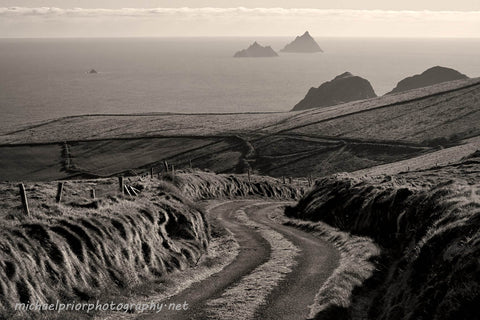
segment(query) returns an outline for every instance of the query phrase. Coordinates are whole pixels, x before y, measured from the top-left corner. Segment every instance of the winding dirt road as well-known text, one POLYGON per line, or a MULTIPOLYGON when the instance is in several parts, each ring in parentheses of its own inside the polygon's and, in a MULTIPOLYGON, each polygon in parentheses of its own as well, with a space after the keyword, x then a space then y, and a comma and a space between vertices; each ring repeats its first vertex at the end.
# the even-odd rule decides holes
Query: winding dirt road
POLYGON ((239 253, 233 262, 218 273, 193 285, 165 302, 186 302, 189 309, 179 311, 165 310, 156 314, 141 314, 138 319, 195 319, 199 320, 212 319, 262 319, 291 320, 308 318, 309 308, 320 288, 337 266, 339 254, 331 245, 306 232, 274 222, 268 215, 285 204, 284 202, 230 201, 210 206, 210 216, 216 218, 226 228, 232 232, 240 247, 239 253))

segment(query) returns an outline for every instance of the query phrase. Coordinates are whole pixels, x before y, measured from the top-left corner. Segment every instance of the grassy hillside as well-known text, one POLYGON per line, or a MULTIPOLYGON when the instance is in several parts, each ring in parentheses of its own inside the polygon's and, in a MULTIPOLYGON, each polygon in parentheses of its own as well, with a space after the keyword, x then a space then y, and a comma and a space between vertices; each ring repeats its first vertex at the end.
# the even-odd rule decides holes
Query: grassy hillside
POLYGON ((479 134, 480 128, 471 126, 480 119, 480 111, 478 107, 478 99, 480 95, 480 86, 478 86, 468 87, 438 96, 432 96, 408 102, 398 103, 394 105, 385 107, 383 106, 346 115, 333 117, 323 120, 310 121, 292 126, 293 120, 282 132, 288 131, 296 133, 334 136, 340 138, 367 139, 376 139, 380 138, 385 140, 437 145, 443 142, 453 141, 479 134))
POLYGON ((1 184, 3 226, 0 236, 1 251, 0 264, 0 304, 3 316, 7 317, 15 303, 25 303, 29 301, 43 303, 59 300, 68 301, 85 301, 102 297, 107 289, 110 295, 123 289, 133 287, 147 281, 153 281, 174 270, 183 269, 195 263, 206 248, 209 239, 207 222, 202 211, 195 206, 173 186, 164 182, 146 185, 136 182, 136 187, 141 190, 140 196, 134 199, 116 194, 116 184, 109 180, 99 184, 92 182, 69 182, 65 189, 65 197, 61 204, 56 204, 54 198, 56 188, 54 184, 41 183, 28 186, 27 191, 30 201, 31 217, 26 217, 20 212, 17 186, 1 184), (97 187, 99 199, 91 200, 87 194, 92 186, 97 187))
MULTIPOLYGON (((70 181, 65 183, 61 203, 55 203, 57 184, 52 182, 26 183, 26 192, 29 200, 30 216, 24 216, 17 185, 12 183, 0 183, 0 216, 3 226, 0 237, 0 318, 16 315, 12 309, 15 303, 65 301, 90 301, 104 297, 107 292, 110 296, 148 282, 163 281, 168 273, 196 264, 207 248, 210 237, 210 229, 205 212, 193 202, 214 198, 235 198, 264 197, 288 200, 300 199, 306 188, 306 182, 298 181, 285 184, 277 179, 254 176, 231 176, 191 170, 174 174, 162 175, 162 179, 138 178, 127 178, 124 183, 137 189, 138 196, 123 195, 118 192, 118 179, 98 179, 70 181), (96 199, 91 198, 91 189, 95 189, 96 199)), ((28 314, 34 317, 39 314, 28 314)))
POLYGON ((314 189, 295 206, 286 210, 287 216, 313 221, 322 221, 353 234, 371 237, 382 247, 383 257, 378 266, 379 270, 364 288, 356 291, 352 306, 337 311, 336 319, 362 319, 366 316, 370 319, 404 320, 433 319, 479 319, 478 306, 480 299, 479 269, 480 247, 480 183, 480 152, 456 164, 419 171, 413 171, 390 176, 356 178, 344 173, 317 181, 314 189))
POLYGON ((108 177, 129 170, 144 171, 154 167, 159 171, 162 167, 162 161, 166 160, 179 168, 193 167, 223 173, 242 173, 249 169, 258 174, 278 177, 285 176, 300 177, 310 175, 319 177, 338 172, 349 172, 410 158, 463 143, 464 139, 478 137, 480 133, 480 111, 477 106, 480 96, 480 78, 450 82, 424 88, 346 104, 300 112, 280 113, 214 114, 189 114, 104 115, 68 117, 29 127, 0 136, 0 180, 41 180, 51 175, 51 179, 92 176, 108 177))

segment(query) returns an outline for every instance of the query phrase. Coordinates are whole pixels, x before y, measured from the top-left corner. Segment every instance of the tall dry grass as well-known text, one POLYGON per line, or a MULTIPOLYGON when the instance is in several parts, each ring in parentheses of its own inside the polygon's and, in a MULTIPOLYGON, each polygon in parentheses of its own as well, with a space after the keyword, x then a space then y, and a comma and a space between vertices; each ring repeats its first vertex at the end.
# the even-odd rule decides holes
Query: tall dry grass
MULTIPOLYGON (((209 237, 207 223, 202 212, 183 196, 177 188, 164 182, 144 185, 140 197, 110 196, 103 199, 89 200, 79 197, 74 201, 66 195, 67 202, 56 204, 52 203, 51 190, 55 185, 37 184, 35 193, 31 191, 32 216, 24 218, 17 213, 3 219, 4 225, 0 232, 0 299, 1 315, 6 318, 14 316, 13 308, 16 303, 54 303, 57 299, 66 303, 73 301, 86 301, 98 298, 107 291, 111 294, 163 276, 173 271, 196 263, 207 247, 209 237), (44 205, 35 205, 38 200, 44 205)), ((82 183, 68 182, 70 192, 75 189, 72 185, 79 187, 82 183)), ((26 318, 39 316, 30 312, 20 317, 26 318)))
POLYGON ((372 237, 382 248, 383 255, 379 266, 380 270, 364 289, 358 289, 355 302, 343 318, 348 319, 362 319, 361 306, 368 319, 402 320, 434 319, 438 320, 455 319, 479 319, 478 306, 480 302, 480 219, 479 176, 480 158, 474 157, 454 165, 401 175, 358 179, 345 174, 336 175, 317 181, 315 188, 295 206, 287 209, 286 214, 291 217, 314 221, 322 221, 356 235, 372 237))
POLYGON ((293 200, 299 199, 306 191, 307 183, 298 181, 290 183, 284 183, 278 179, 264 176, 250 175, 250 181, 247 175, 237 175, 217 174, 209 172, 193 170, 187 170, 174 175, 170 174, 164 175, 163 179, 174 184, 180 188, 185 195, 192 199, 212 199, 235 198, 246 198, 250 197, 261 198, 265 197, 270 199, 293 200))
POLYGON ((340 254, 339 264, 327 281, 322 285, 310 307, 309 319, 343 319, 347 313, 352 301, 352 296, 355 289, 363 284, 366 280, 370 278, 376 269, 376 259, 380 254, 380 248, 370 238, 355 236, 348 233, 340 231, 322 222, 314 222, 288 218, 283 218, 282 222, 286 225, 292 226, 306 231, 313 234, 319 238, 334 245, 340 254))

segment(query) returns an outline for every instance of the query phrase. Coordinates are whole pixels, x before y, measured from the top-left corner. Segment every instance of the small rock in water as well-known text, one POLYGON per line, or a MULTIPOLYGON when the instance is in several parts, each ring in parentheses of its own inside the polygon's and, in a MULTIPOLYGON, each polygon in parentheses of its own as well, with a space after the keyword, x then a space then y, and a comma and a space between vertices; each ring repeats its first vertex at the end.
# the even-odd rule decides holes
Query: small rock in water
POLYGON ((88 71, 88 74, 97 74, 98 72, 94 69, 90 69, 92 70, 88 71))

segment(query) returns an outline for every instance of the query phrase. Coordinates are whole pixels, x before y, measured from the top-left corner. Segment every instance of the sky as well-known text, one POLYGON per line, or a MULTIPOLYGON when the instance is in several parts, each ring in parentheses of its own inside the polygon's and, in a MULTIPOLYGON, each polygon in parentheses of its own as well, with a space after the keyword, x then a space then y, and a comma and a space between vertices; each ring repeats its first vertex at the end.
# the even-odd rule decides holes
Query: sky
POLYGON ((280 0, 133 0, 0 0, 0 38, 31 37, 185 37, 208 36, 290 36, 300 34, 307 30, 316 37, 468 37, 480 38, 480 0, 399 0, 395 1, 385 0, 298 0, 294 1, 280 0))

